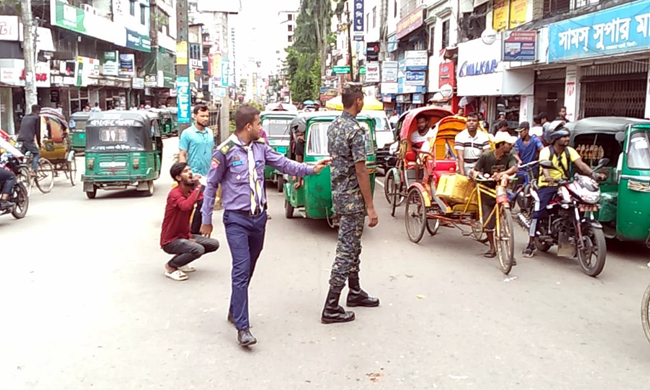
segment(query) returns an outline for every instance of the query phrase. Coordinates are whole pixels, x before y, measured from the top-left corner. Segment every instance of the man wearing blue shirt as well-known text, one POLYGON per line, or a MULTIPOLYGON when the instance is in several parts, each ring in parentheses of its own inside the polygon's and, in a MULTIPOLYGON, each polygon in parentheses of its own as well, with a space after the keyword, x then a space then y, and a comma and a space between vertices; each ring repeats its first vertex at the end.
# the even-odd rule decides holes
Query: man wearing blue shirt
MULTIPOLYGON (((539 153, 544 146, 540 139, 530 135, 530 126, 529 122, 525 121, 520 123, 519 127, 515 130, 519 133, 520 138, 516 141, 514 149, 515 153, 515 157, 520 165, 523 165, 538 160, 539 153)), ((517 185, 525 185, 525 172, 519 171, 517 174, 518 180, 517 185)))
MULTIPOLYGON (((193 173, 206 177, 209 171, 214 147, 214 136, 212 131, 207 127, 209 123, 209 110, 207 106, 203 105, 196 105, 193 110, 194 125, 182 132, 179 145, 179 162, 186 162, 190 167, 193 173)), ((201 209, 203 201, 199 200, 196 206, 191 224, 191 234, 200 234, 201 218, 201 209)))

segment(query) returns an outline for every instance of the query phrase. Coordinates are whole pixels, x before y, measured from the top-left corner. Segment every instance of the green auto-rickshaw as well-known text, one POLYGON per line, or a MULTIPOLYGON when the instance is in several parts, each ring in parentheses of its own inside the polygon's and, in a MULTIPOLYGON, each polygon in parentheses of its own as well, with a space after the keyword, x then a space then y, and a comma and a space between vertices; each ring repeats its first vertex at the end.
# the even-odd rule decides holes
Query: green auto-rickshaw
POLYGON ((154 180, 159 179, 161 168, 163 144, 157 120, 158 114, 145 111, 110 111, 92 113, 86 127, 85 174, 81 176, 86 194, 89 199, 95 199, 97 189, 125 189, 129 187, 133 187, 149 196, 154 194, 154 180))
POLYGON ((609 159, 609 164, 599 171, 607 174, 607 179, 600 182, 601 198, 597 218, 603 226, 603 230, 607 238, 616 238, 621 240, 644 241, 648 244, 650 239, 650 121, 635 118, 613 117, 594 117, 580 120, 566 125, 571 133, 571 146, 577 150, 584 162, 594 167, 602 157, 609 159))
MULTIPOLYGON (((171 108, 163 108, 159 109, 150 109, 151 112, 154 112, 160 114, 158 119, 161 135, 164 137, 170 137, 178 133, 178 129, 177 114, 176 118, 171 108)), ((175 111, 177 112, 177 108, 175 111)))
POLYGON ((92 113, 82 111, 72 114, 69 124, 71 136, 71 146, 74 151, 79 152, 83 152, 85 148, 86 144, 86 135, 85 130, 88 119, 92 113))
MULTIPOLYGON (((296 209, 302 217, 313 219, 326 219, 333 228, 336 224, 336 217, 333 211, 330 176, 330 168, 326 167, 320 174, 306 177, 300 183, 300 179, 285 175, 286 182, 284 186, 285 196, 285 216, 291 219, 294 215, 296 209), (297 190, 293 184, 297 183, 301 184, 297 190)), ((341 112, 331 111, 322 112, 302 113, 297 116, 295 121, 304 120, 305 124, 304 129, 305 133, 304 162, 308 164, 314 164, 318 161, 329 156, 327 131, 331 123, 339 116, 341 112)), ((366 164, 370 177, 371 189, 374 194, 375 178, 377 171, 377 163, 374 127, 374 119, 360 114, 357 119, 367 132, 366 143, 367 159, 366 164)), ((293 144, 296 139, 292 129, 291 138, 291 150, 290 157, 295 159, 293 144)))
MULTIPOLYGON (((260 117, 262 126, 267 135, 270 147, 281 154, 286 155, 288 151, 290 143, 289 125, 296 116, 297 112, 279 111, 269 111, 262 113, 260 117)), ((282 192, 284 183, 283 178, 283 174, 274 168, 267 165, 265 169, 265 179, 276 183, 278 191, 282 192)))

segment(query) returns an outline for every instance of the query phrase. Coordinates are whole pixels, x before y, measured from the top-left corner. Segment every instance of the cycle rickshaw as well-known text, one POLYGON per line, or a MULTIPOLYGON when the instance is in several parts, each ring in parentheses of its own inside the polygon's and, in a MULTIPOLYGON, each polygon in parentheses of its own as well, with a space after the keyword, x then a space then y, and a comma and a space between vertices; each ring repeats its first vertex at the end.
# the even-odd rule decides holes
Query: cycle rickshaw
MULTIPOLYGON (((44 138, 43 142, 43 146, 40 151, 41 158, 44 162, 49 162, 50 166, 39 164, 39 170, 45 169, 44 174, 49 174, 48 170, 52 171, 52 178, 62 172, 74 187, 76 185, 77 177, 77 168, 75 156, 68 130, 67 122, 62 114, 58 110, 51 108, 42 108, 40 114, 42 123, 42 127, 49 136, 44 138)), ((53 180, 45 185, 39 185, 39 189, 45 192, 49 192, 53 186, 53 180)))
POLYGON ((460 125, 462 121, 458 116, 441 119, 436 127, 435 137, 429 139, 429 147, 419 152, 418 159, 424 170, 423 178, 412 182, 408 187, 405 198, 405 227, 410 240, 417 244, 422 238, 426 228, 432 236, 436 234, 441 223, 458 228, 466 236, 473 236, 476 240, 484 242, 485 229, 490 219, 494 218, 495 222, 494 235, 497 254, 503 273, 508 274, 514 264, 514 236, 513 221, 506 193, 505 183, 496 183, 491 179, 479 179, 475 181, 456 173, 454 143, 455 136, 465 128, 460 125), (487 217, 483 215, 481 194, 495 198, 495 206, 487 217))

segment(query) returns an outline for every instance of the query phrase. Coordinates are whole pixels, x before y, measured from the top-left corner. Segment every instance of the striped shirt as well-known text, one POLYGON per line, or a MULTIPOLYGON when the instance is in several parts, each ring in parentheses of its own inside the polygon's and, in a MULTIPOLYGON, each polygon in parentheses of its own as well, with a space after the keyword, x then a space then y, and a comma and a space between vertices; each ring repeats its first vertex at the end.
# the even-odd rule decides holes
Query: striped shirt
POLYGON ((490 140, 488 134, 485 132, 477 130, 475 135, 473 138, 466 129, 456 135, 454 148, 460 153, 463 153, 464 159, 465 173, 468 174, 475 165, 481 155, 485 151, 490 150, 490 140))

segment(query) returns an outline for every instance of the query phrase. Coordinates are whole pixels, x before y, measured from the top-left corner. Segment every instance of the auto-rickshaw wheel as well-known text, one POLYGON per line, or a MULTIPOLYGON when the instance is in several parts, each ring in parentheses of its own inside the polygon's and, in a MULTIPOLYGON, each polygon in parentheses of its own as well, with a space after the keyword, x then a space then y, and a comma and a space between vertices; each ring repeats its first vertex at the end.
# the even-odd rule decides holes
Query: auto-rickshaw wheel
POLYGON ((97 188, 95 187, 94 186, 92 191, 86 191, 86 195, 88 199, 95 199, 96 197, 97 188))
POLYGON ((283 193, 284 181, 284 179, 282 175, 277 175, 277 189, 279 193, 283 193))
POLYGON ((294 210, 294 208, 286 198, 285 200, 284 206, 285 210, 285 216, 288 220, 289 219, 293 218, 294 210))
POLYGON ((641 310, 642 326, 647 339, 650 341, 650 284, 646 289, 642 301, 641 310))
POLYGON ((155 187, 154 182, 155 181, 151 180, 147 182, 147 189, 145 193, 145 196, 149 197, 153 195, 155 191, 155 187))
POLYGON ((405 220, 406 230, 410 240, 415 243, 417 243, 422 240, 427 223, 426 219, 427 210, 424 201, 423 195, 418 188, 414 187, 409 190, 406 201, 405 214, 405 220))
POLYGON ((76 160, 73 156, 73 159, 67 163, 67 170, 70 181, 72 186, 76 186, 77 168, 76 160))

